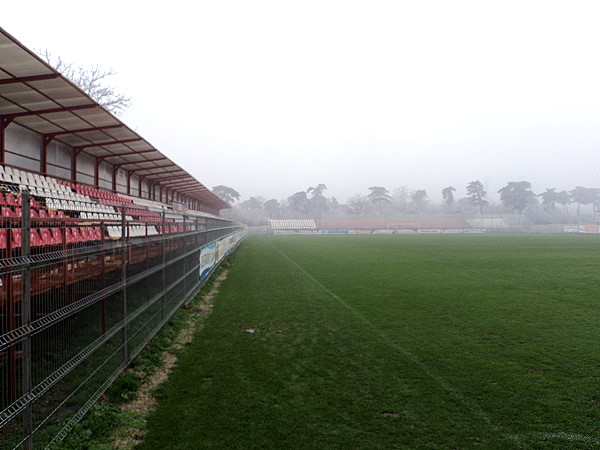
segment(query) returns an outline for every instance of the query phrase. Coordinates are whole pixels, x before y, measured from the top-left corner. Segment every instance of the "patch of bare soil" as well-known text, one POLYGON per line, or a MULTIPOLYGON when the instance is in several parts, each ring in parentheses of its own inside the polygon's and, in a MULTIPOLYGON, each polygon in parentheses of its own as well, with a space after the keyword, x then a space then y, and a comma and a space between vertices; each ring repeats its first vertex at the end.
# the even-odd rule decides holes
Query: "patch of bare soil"
MULTIPOLYGON (((172 346, 163 353, 164 364, 160 367, 150 376, 145 378, 135 399, 125 404, 121 408, 123 412, 134 413, 145 419, 146 416, 156 408, 156 400, 153 394, 158 386, 166 380, 177 359, 176 354, 187 344, 191 342, 195 332, 201 330, 203 326, 199 320, 208 316, 212 311, 214 299, 219 290, 221 282, 226 279, 228 271, 223 271, 215 280, 210 291, 201 298, 200 302, 191 306, 186 304, 182 307, 190 310, 190 314, 186 324, 179 332, 172 346)), ((144 439, 145 429, 141 427, 129 426, 118 430, 116 434, 118 438, 114 443, 114 448, 125 449, 132 449, 137 444, 144 439)))

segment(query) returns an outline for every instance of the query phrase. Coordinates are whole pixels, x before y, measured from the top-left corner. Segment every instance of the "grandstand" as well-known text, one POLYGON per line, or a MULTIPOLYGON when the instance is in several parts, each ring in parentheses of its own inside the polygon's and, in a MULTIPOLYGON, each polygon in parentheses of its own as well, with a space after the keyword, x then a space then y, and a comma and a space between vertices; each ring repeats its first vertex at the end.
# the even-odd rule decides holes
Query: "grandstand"
POLYGON ((314 219, 280 219, 278 220, 268 220, 268 226, 273 230, 291 230, 295 231, 308 230, 318 230, 314 219))
POLYGON ((334 217, 336 218, 308 219, 294 219, 268 220, 268 228, 275 234, 315 233, 326 234, 403 234, 407 232, 419 233, 424 232, 463 232, 469 225, 459 219, 451 218, 421 218, 417 220, 413 219, 383 218, 362 218, 334 217))
POLYGON ((45 446, 62 438, 93 404, 182 303, 196 294, 203 281, 199 275, 209 273, 242 237, 243 229, 236 223, 219 217, 219 210, 230 207, 184 170, 0 28, 0 438, 6 446, 45 446))
POLYGON ((510 227, 504 219, 492 218, 482 218, 478 219, 468 219, 466 220, 469 225, 474 228, 497 228, 501 229, 510 227))

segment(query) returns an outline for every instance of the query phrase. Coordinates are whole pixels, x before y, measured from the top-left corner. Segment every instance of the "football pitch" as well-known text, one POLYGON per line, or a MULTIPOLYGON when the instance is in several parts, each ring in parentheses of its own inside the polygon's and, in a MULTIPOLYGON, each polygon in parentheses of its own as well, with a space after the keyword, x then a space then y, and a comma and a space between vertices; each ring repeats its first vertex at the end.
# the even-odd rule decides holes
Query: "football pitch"
POLYGON ((214 309, 160 392, 158 410, 150 417, 148 435, 142 448, 461 448, 599 448, 600 440, 600 239, 595 236, 552 236, 430 235, 426 236, 309 236, 249 238, 243 243, 216 300, 214 309))

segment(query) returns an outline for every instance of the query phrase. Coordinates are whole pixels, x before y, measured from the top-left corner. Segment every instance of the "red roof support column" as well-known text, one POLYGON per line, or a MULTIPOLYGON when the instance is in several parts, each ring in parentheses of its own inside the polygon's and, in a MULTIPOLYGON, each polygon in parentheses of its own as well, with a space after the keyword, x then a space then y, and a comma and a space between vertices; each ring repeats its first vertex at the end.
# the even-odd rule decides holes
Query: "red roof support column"
POLYGON ((117 178, 118 172, 122 164, 118 164, 120 165, 114 165, 113 167, 112 186, 112 190, 115 192, 117 192, 117 178))
POLYGON ((44 135, 43 138, 43 142, 41 151, 40 164, 40 172, 45 175, 47 174, 47 159, 48 147, 51 142, 54 138, 54 135, 44 135))
POLYGON ((100 158, 95 158, 94 178, 94 184, 96 188, 99 188, 99 167, 102 161, 102 159, 100 158))
POLYGON ((128 171, 127 178, 127 188, 126 193, 127 191, 127 195, 131 195, 131 177, 132 177, 134 172, 130 171, 128 171))
POLYGON ((139 189, 138 196, 138 197, 143 198, 144 198, 142 194, 143 192, 143 181, 145 177, 144 176, 140 176, 139 178, 138 191, 139 189))
POLYGON ((6 129, 13 119, 6 117, 0 117, 0 164, 5 165, 5 152, 6 150, 5 145, 6 141, 5 137, 6 129))

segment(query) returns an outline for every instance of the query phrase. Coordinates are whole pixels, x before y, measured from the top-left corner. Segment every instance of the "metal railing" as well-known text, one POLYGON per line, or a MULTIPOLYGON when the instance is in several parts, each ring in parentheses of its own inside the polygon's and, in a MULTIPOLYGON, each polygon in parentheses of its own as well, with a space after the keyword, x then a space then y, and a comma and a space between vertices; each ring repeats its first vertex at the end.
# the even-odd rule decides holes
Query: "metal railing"
MULTIPOLYGON (((234 236, 233 242, 240 240, 243 230, 239 224, 221 219, 184 215, 175 218, 131 204, 110 207, 113 213, 99 214, 85 211, 84 203, 70 205, 62 199, 42 198, 7 185, 0 187, 1 218, 0 233, 0 448, 42 448, 63 438, 181 305, 195 294, 201 286, 199 274, 201 248, 225 237, 234 236), (74 209, 56 212, 50 205, 74 209)), ((96 210, 106 209, 99 200, 91 199, 89 206, 96 210)))

